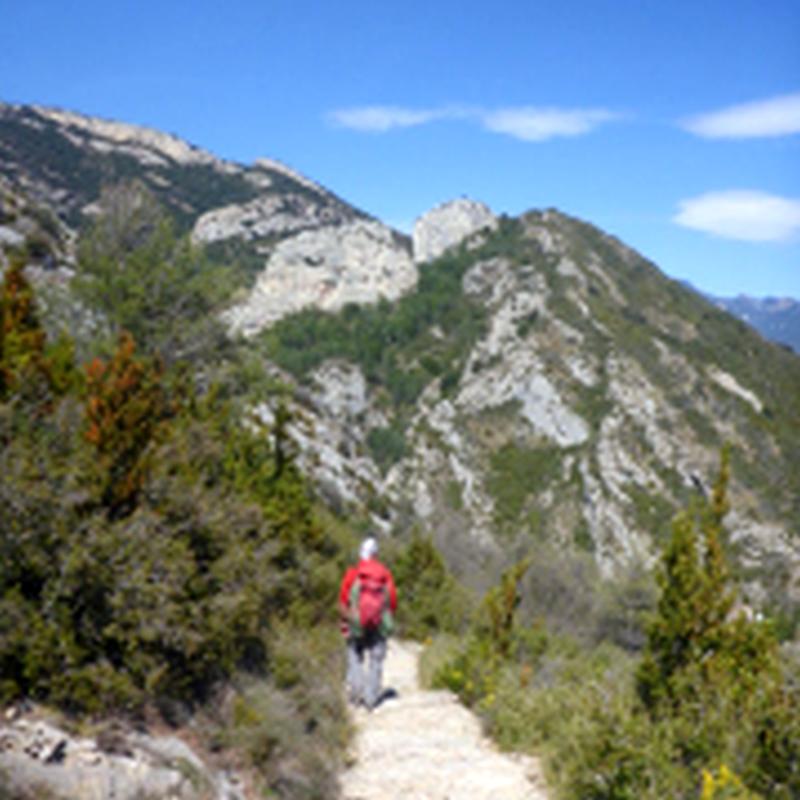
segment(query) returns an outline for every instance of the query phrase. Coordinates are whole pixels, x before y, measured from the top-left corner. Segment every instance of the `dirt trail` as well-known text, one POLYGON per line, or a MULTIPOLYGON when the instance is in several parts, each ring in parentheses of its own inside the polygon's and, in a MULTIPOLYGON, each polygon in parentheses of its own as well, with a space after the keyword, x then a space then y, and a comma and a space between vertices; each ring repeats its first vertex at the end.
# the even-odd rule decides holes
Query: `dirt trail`
POLYGON ((500 753, 482 733, 477 719, 448 692, 422 690, 417 683, 417 666, 421 647, 417 644, 391 640, 384 673, 384 687, 395 691, 398 696, 386 700, 372 714, 360 709, 353 714, 357 732, 354 747, 354 763, 342 776, 343 799, 348 800, 497 800, 548 800, 540 767, 534 758, 500 753))

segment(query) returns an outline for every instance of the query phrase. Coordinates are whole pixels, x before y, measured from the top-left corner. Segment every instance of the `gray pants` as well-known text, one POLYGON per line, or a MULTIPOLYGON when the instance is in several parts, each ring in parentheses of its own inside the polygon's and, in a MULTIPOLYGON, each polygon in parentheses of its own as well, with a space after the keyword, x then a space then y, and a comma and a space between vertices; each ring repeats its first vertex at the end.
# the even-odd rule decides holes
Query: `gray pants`
POLYGON ((387 649, 387 640, 376 632, 368 632, 358 638, 352 637, 347 640, 347 675, 348 693, 350 701, 354 703, 362 702, 369 710, 373 709, 379 702, 381 695, 381 689, 383 665, 387 649))

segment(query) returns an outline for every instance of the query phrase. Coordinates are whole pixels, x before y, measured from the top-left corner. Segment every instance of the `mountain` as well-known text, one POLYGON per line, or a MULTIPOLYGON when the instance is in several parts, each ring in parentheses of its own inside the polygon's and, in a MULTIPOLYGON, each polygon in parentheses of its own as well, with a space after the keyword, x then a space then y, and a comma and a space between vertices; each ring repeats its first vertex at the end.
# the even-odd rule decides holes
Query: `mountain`
POLYGON ((34 203, 50 210, 68 228, 75 232, 95 216, 103 189, 123 182, 138 181, 171 212, 183 230, 191 228, 195 239, 211 247, 220 258, 236 257, 257 270, 273 245, 287 235, 323 226, 343 224, 368 217, 309 179, 276 161, 261 158, 249 167, 223 160, 170 134, 143 127, 86 116, 58 109, 0 103, 0 162, 4 179, 34 203))
MULTIPOLYGON (((384 532, 402 534, 417 526, 432 533, 454 570, 475 584, 484 585, 500 563, 547 547, 588 554, 608 578, 654 560, 674 513, 699 492, 708 492, 724 443, 730 445, 733 476, 729 547, 754 604, 800 603, 800 361, 717 306, 664 276, 656 266, 594 226, 553 209, 532 211, 517 218, 498 217, 482 204, 460 199, 421 216, 411 241, 304 177, 267 159, 248 166, 224 161, 169 134, 52 109, 0 105, 0 167, 5 186, 50 217, 60 232, 57 256, 75 270, 70 245, 80 228, 97 214, 103 189, 133 179, 147 187, 214 259, 242 262, 247 279, 223 317, 236 344, 291 389, 298 421, 290 428, 321 497, 340 512, 365 511, 384 532)), ((0 239, 20 235, 4 211, 0 239)), ((257 410, 268 423, 275 411, 267 397, 257 410)))
POLYGON ((790 298, 755 298, 743 295, 732 298, 712 298, 714 302, 729 312, 750 325, 768 339, 791 347, 796 353, 800 353, 800 302, 790 298))
POLYGON ((296 377, 315 416, 317 435, 304 438, 322 484, 335 496, 381 499, 389 528, 402 517, 424 524, 463 572, 481 573, 479 553, 518 552, 548 544, 590 552, 607 576, 638 562, 648 563, 668 532, 670 517, 698 491, 707 492, 724 442, 732 446, 734 505, 728 519, 732 543, 755 597, 766 583, 779 592, 797 593, 800 454, 796 433, 800 415, 800 369, 795 356, 765 341, 741 322, 664 276, 655 266, 599 229, 552 209, 495 221, 431 262, 421 264, 418 286, 393 305, 347 309, 336 317, 315 311, 284 319, 254 337, 255 347, 296 377))

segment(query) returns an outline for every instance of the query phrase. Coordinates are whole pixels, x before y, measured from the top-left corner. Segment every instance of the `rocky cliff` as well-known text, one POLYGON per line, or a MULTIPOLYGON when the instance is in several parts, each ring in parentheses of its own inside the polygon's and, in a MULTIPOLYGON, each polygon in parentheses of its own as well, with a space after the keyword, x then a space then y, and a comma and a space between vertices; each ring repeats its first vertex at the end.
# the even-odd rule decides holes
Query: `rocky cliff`
POLYGON ((417 262, 423 263, 437 258, 450 248, 457 245, 471 234, 481 230, 491 231, 497 227, 497 218, 486 205, 466 198, 461 198, 438 206, 420 217, 415 224, 413 234, 413 247, 414 257, 417 262))
POLYGON ((380 299, 395 300, 416 284, 416 270, 404 241, 385 226, 377 222, 362 220, 338 226, 328 226, 289 237, 276 246, 247 301, 240 306, 232 308, 226 315, 231 331, 251 336, 282 317, 309 307, 325 311, 339 311, 349 303, 375 303, 380 299))

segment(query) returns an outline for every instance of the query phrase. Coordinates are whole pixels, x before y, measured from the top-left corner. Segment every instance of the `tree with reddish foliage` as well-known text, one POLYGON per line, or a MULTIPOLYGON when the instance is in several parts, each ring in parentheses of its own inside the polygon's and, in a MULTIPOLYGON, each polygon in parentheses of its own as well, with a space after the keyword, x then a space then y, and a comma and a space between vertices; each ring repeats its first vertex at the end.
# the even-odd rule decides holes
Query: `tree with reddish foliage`
POLYGON ((24 274, 22 261, 14 260, 7 269, 0 292, 0 399, 6 399, 25 376, 46 375, 46 365, 44 353, 46 335, 36 312, 33 290, 24 274))
POLYGON ((128 332, 122 332, 116 351, 107 363, 97 357, 86 366, 87 399, 86 404, 87 427, 85 434, 87 440, 96 448, 103 477, 103 500, 112 516, 119 516, 132 508, 147 475, 147 453, 149 445, 158 438, 173 410, 162 382, 163 370, 160 364, 137 357, 135 340, 128 332))

